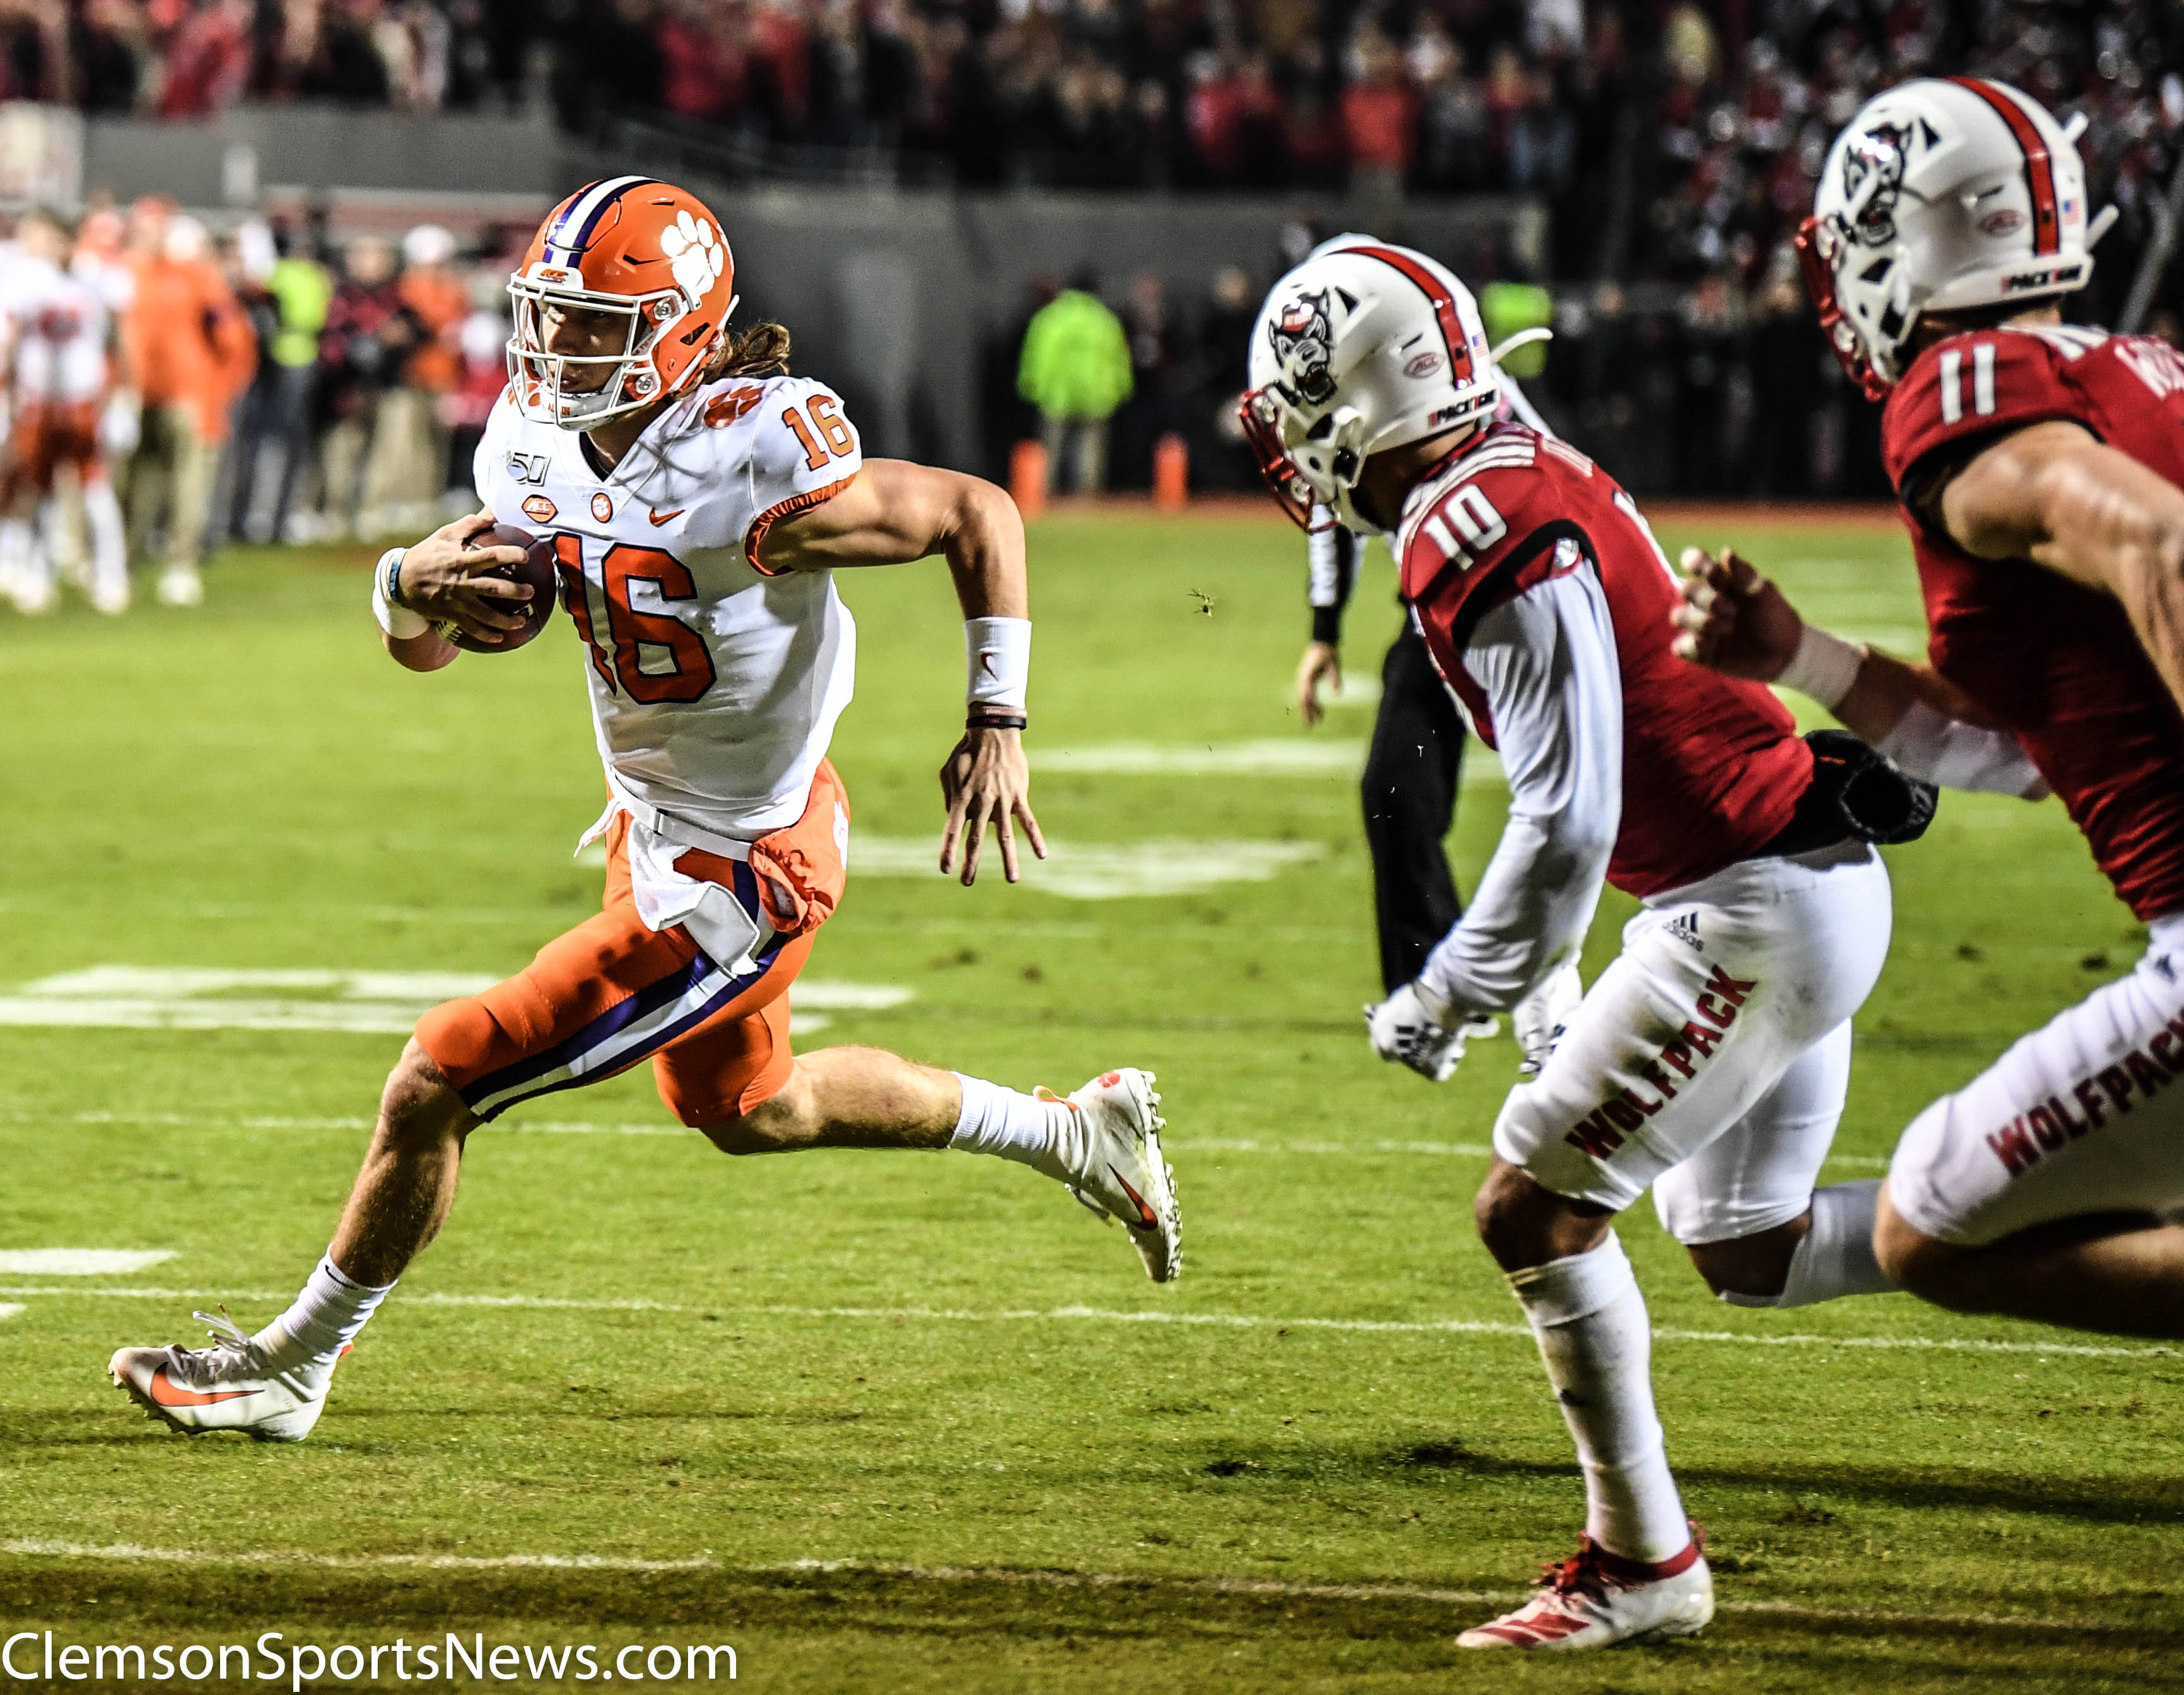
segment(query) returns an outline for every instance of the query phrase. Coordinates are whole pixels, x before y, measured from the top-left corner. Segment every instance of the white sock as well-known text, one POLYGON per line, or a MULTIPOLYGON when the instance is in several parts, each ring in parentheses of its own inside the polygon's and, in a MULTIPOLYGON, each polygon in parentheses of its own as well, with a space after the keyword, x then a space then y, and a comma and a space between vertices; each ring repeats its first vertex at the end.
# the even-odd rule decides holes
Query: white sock
POLYGON ((1650 1324, 1643 1298, 1618 1238, 1611 1232, 1594 1251, 1508 1274, 1508 1282, 1530 1320, 1546 1372, 1576 1445, 1586 1481, 1588 1533, 1597 1544, 1629 1559, 1655 1564, 1680 1554, 1691 1541, 1688 1521, 1669 1467, 1650 1386, 1650 1324))
POLYGON ((33 529, 28 520, 9 518, 0 521, 0 576, 7 578, 11 592, 20 592, 30 585, 33 546, 33 529))
POLYGON ((296 1370, 315 1369, 328 1372, 394 1285, 368 1286, 351 1280, 335 1265, 328 1251, 290 1308, 253 1338, 267 1361, 278 1369, 296 1370))
POLYGON ((1782 1291, 1772 1304, 1785 1307, 1807 1305, 1847 1296, 1889 1292, 1897 1287, 1880 1268, 1873 1248, 1873 1236, 1882 1179, 1874 1178, 1817 1189, 1813 1194, 1808 1230, 1793 1254, 1782 1291))
POLYGON ((957 1073, 963 1095, 959 1120, 948 1146, 952 1149, 992 1155, 1023 1163, 1059 1181, 1077 1182, 1084 1157, 1074 1121, 1078 1115, 1063 1101, 1037 1099, 983 1079, 957 1073))
POLYGON ((111 482, 102 480, 83 488, 82 499, 91 539, 93 584, 104 591, 109 585, 125 594, 128 583, 125 534, 123 517, 111 482))

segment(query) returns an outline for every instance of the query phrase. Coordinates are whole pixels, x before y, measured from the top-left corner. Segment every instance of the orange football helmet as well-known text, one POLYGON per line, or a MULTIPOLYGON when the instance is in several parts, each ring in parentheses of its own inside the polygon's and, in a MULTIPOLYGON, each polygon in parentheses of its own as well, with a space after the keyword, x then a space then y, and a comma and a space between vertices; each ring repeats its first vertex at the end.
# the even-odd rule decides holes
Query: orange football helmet
POLYGON ((544 220, 508 287, 515 308, 515 332, 508 344, 511 393, 523 417, 580 431, 654 404, 692 385, 717 346, 735 304, 733 259, 718 221, 694 195, 657 180, 630 176, 593 182, 562 202, 544 220), (609 351, 556 352, 549 348, 551 332, 563 315, 582 312, 621 321, 621 345, 609 351))

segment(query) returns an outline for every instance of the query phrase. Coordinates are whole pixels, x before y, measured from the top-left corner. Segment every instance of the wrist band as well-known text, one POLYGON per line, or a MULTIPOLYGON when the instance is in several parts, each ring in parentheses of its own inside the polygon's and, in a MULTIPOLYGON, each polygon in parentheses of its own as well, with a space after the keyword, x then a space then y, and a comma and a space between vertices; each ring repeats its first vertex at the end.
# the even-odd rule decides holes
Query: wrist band
POLYGON ((1011 729, 1022 730, 1027 727, 1028 720, 1022 714, 974 713, 967 717, 967 729, 1011 729))
POLYGON ((968 674, 967 704, 974 713, 983 707, 1006 714, 1022 714, 1027 703, 1031 634, 1031 621, 1021 618, 980 617, 964 621, 968 674))
POLYGON ((423 635, 432 627, 428 620, 395 599, 400 567, 406 549, 396 548, 388 549, 376 565, 372 575, 372 606, 375 618, 384 632, 395 639, 408 640, 423 635))
POLYGON ((1775 681, 1780 686, 1796 689, 1832 711, 1850 692, 1868 655, 1865 645, 1849 642, 1814 624, 1806 623, 1797 651, 1775 681))

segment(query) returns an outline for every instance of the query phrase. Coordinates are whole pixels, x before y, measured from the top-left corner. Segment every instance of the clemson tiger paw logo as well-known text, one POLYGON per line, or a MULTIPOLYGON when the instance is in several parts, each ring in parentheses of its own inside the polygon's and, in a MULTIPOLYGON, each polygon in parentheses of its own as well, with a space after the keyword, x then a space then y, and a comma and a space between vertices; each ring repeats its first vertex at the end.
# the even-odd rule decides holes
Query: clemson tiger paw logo
POLYGON ((674 281, 694 307, 719 280, 727 266, 727 250, 709 221, 682 210, 661 234, 661 248, 671 263, 674 281))

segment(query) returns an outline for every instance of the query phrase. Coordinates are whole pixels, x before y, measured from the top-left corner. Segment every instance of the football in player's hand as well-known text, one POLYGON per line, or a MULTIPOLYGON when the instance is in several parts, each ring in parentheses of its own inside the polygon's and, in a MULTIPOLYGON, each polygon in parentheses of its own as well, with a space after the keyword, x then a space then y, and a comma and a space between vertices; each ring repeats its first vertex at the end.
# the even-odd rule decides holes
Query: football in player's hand
POLYGON ((533 593, 528 603, 504 602, 496 603, 510 612, 521 612, 526 621, 520 628, 502 632, 499 641, 482 640, 465 632, 453 622, 442 622, 437 627, 442 636, 465 651, 487 654, 505 653, 525 645, 537 636, 549 621, 556 598, 557 574, 554 549, 550 538, 537 538, 526 532, 502 523, 476 534, 470 544, 473 548, 511 547, 526 549, 521 564, 497 566, 486 573, 528 585, 533 593))

